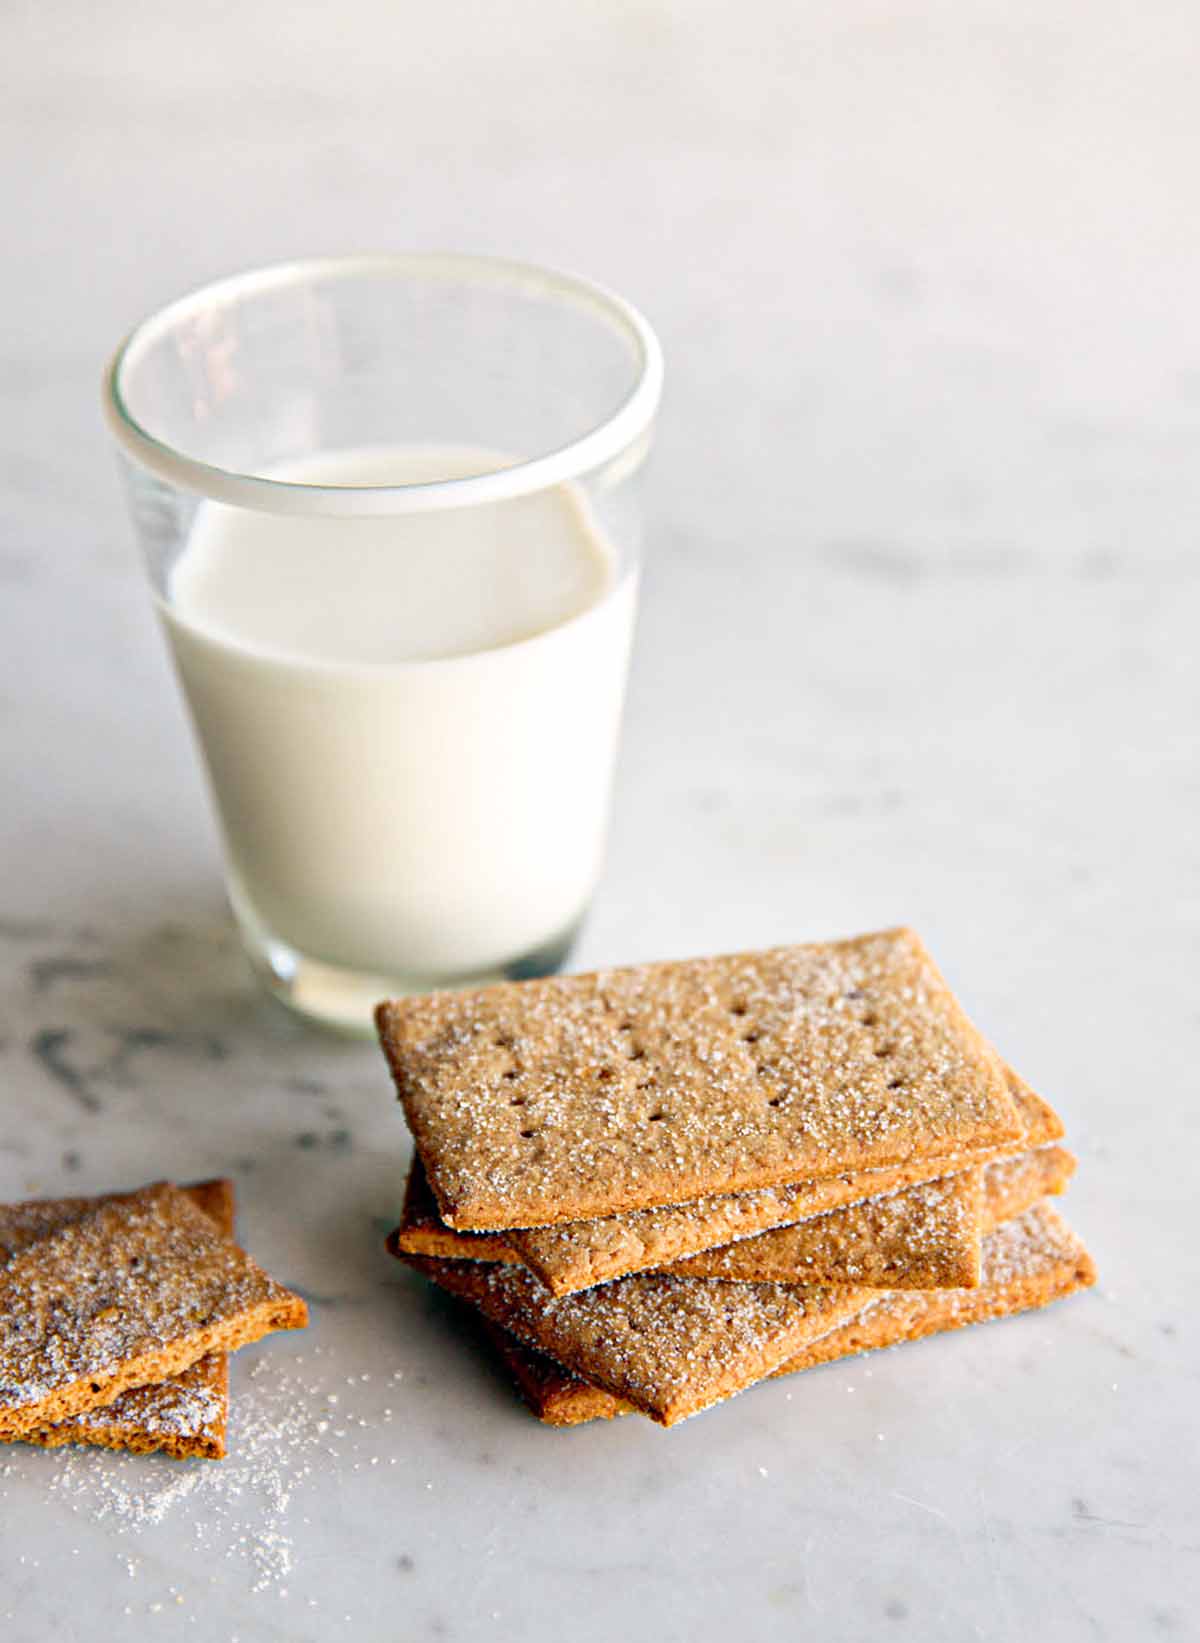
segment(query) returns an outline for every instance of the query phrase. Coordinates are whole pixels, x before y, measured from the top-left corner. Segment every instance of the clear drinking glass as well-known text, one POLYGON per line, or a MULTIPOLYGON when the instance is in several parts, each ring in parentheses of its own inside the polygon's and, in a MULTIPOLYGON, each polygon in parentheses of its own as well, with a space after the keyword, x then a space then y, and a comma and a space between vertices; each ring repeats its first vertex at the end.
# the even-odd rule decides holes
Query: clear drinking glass
POLYGON ((662 382, 661 352, 647 323, 622 299, 580 279, 490 258, 417 254, 294 263, 224 280, 180 301, 138 326, 114 356, 104 394, 137 534, 208 774, 224 843, 229 895, 250 958, 270 989, 297 1010, 328 1023, 363 1028, 383 995, 552 972, 567 957, 598 878, 636 599, 641 542, 637 476, 649 446, 662 382))

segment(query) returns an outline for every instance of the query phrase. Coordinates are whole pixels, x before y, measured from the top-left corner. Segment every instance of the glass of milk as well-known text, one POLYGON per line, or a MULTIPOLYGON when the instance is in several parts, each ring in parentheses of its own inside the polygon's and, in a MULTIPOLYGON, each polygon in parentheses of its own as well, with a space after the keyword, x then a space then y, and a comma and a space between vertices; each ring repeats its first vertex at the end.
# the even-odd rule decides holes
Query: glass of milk
POLYGON ((136 328, 114 357, 104 392, 131 510, 215 801, 233 910, 253 964, 274 994, 327 1024, 364 1028, 382 995, 547 973, 566 960, 599 874, 637 593, 640 550, 638 474, 649 445, 663 377, 660 350, 647 322, 622 299, 581 279, 488 258, 416 254, 293 263, 222 281, 178 302, 136 328))

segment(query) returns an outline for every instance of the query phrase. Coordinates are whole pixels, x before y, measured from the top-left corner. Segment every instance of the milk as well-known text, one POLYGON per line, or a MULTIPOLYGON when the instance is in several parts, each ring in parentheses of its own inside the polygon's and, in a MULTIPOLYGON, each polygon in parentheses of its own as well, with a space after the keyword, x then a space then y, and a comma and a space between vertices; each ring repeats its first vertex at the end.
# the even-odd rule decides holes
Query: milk
MULTIPOLYGON (((565 487, 485 506, 386 518, 284 517, 205 503, 169 579, 162 614, 215 793, 234 896, 270 933, 311 959, 385 977, 450 978, 489 973, 563 935, 582 916, 598 873, 634 612, 635 582, 591 521, 581 491, 565 487)), ((397 448, 337 453, 295 465, 276 476, 322 484, 411 483, 494 470, 505 459, 466 449, 397 448)))

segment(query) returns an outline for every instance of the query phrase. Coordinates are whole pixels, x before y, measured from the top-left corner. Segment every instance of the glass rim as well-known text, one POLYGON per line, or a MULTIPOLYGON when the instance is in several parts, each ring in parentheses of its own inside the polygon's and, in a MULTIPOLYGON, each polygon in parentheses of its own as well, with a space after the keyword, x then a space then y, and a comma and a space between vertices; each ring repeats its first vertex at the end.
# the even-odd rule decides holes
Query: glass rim
POLYGON ((661 347, 651 325, 633 305, 596 281, 535 264, 478 254, 418 251, 300 259, 264 266, 205 284, 148 316, 124 336, 102 377, 105 420, 118 445, 145 469, 176 486, 229 505, 296 515, 384 516, 487 503, 527 495, 593 472, 636 445, 651 427, 661 396, 664 369, 661 347), (417 274, 448 281, 467 277, 568 299, 606 321, 632 345, 637 374, 632 389, 610 415, 567 444, 494 471, 468 477, 399 485, 335 486, 272 478, 210 464, 158 438, 132 414, 123 391, 126 375, 163 336, 217 300, 227 302, 325 275, 343 280, 406 275, 417 274))

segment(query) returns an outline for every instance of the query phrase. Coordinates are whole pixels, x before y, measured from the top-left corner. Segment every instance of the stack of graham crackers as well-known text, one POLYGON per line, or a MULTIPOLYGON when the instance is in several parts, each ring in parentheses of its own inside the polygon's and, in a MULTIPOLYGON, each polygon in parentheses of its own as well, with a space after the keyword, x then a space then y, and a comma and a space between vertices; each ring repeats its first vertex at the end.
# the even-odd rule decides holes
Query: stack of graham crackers
POLYGON ((53 1447, 72 1442, 142 1453, 158 1450, 179 1458, 224 1456, 229 1405, 228 1353, 275 1330, 301 1328, 308 1321, 305 1302, 273 1280, 233 1241, 234 1190, 227 1179, 181 1188, 165 1182, 127 1193, 0 1205, 0 1438, 53 1447))
POLYGON ((1045 1200, 1064 1188, 1074 1168, 1057 1115, 1009 1069, 970 1024, 915 934, 896 929, 847 941, 536 981, 385 1003, 377 1012, 378 1029, 416 1144, 401 1224, 388 1240, 392 1253, 477 1309, 525 1399, 543 1421, 562 1426, 633 1410, 668 1426, 762 1380, 864 1350, 1039 1306, 1094 1282, 1090 1256, 1045 1200))

